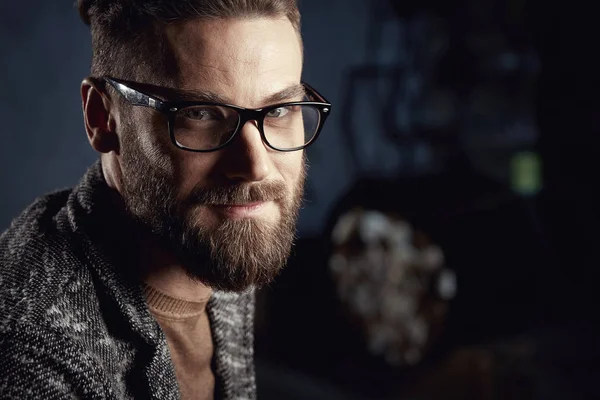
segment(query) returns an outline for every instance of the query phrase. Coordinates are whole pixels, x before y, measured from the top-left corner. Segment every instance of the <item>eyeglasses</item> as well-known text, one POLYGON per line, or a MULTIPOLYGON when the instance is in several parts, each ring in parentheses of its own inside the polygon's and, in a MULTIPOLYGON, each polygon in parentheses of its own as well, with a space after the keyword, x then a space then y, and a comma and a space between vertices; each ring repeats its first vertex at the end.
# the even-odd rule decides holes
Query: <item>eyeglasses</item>
POLYGON ((258 109, 243 108, 234 105, 200 101, 164 101, 131 87, 132 84, 104 76, 103 80, 109 84, 132 105, 152 108, 166 115, 168 120, 168 127, 171 139, 174 145, 184 150, 196 152, 209 152, 221 149, 233 141, 236 135, 248 121, 255 121, 263 142, 274 150, 287 152, 304 149, 316 140, 331 110, 331 104, 315 90, 306 84, 302 83, 305 92, 304 101, 281 103, 258 109))

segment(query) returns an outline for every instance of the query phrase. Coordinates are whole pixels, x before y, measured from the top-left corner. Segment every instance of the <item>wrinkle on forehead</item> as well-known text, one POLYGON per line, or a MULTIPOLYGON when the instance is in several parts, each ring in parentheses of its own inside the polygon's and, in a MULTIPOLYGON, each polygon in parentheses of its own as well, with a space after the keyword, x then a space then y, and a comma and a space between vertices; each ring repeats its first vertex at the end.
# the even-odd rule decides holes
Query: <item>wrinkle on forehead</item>
POLYGON ((174 54, 178 68, 180 89, 212 91, 243 107, 258 108, 260 100, 299 82, 302 68, 302 51, 297 33, 287 18, 252 18, 250 19, 194 20, 170 26, 167 31, 167 37, 174 54))

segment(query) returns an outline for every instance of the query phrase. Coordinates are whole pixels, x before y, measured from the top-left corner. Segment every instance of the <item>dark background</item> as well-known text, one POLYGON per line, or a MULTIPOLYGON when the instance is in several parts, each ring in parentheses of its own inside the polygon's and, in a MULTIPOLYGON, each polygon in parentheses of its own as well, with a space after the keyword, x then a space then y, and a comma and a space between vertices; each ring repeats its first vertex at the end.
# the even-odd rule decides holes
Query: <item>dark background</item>
MULTIPOLYGON (((310 167, 306 205, 301 214, 298 243, 287 269, 272 286, 261 293, 257 332, 259 399, 467 399, 597 399, 596 381, 600 377, 597 304, 598 250, 597 134, 600 126, 599 99, 598 25, 592 7, 583 8, 575 2, 508 1, 494 0, 427 1, 303 0, 301 4, 306 57, 304 79, 333 102, 333 112, 318 142, 309 149, 310 167), (356 205, 400 213, 424 228, 444 250, 448 267, 457 274, 457 295, 451 302, 442 337, 419 365, 398 368, 369 353, 361 336, 338 299, 329 268, 331 228, 340 214, 356 205), (513 160, 523 153, 540 161, 541 169, 537 183, 525 190, 519 185, 513 160)), ((39 194, 75 184, 96 156, 87 143, 82 122, 78 84, 88 74, 91 54, 89 33, 69 1, 2 2, 0 6, 0 117, 3 122, 0 151, 0 230, 39 194)))

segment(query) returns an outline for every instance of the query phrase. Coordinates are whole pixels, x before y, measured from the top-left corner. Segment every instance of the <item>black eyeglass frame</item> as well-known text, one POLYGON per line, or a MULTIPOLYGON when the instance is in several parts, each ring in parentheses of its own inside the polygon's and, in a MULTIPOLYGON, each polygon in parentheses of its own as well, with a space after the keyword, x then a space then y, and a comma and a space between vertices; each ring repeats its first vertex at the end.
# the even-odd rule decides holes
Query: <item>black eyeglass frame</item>
POLYGON ((206 153, 219 150, 230 144, 235 138, 243 126, 249 121, 256 121, 263 142, 269 147, 276 151, 287 152, 296 151, 304 149, 316 141, 327 118, 330 114, 332 105, 320 94, 313 88, 304 82, 302 84, 309 95, 321 101, 304 101, 280 103, 257 109, 242 108, 236 105, 202 101, 164 101, 156 97, 133 88, 122 81, 108 77, 102 77, 103 81, 109 84, 126 100, 132 105, 152 108, 167 116, 169 134, 173 144, 180 149, 193 152, 206 153), (238 124, 231 136, 226 142, 215 148, 206 150, 190 148, 182 145, 176 140, 174 129, 176 113, 181 109, 193 106, 214 106, 227 107, 235 110, 239 115, 238 124), (319 124, 313 137, 304 145, 288 149, 283 149, 272 145, 266 138, 264 131, 264 119, 269 112, 278 108, 298 105, 314 106, 320 113, 319 124))

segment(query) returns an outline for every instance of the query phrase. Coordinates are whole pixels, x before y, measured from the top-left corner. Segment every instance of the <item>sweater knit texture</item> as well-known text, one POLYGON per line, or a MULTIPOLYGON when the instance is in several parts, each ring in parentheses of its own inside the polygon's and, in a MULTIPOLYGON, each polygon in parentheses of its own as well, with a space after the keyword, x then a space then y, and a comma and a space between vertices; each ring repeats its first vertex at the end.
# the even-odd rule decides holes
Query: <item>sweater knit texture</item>
MULTIPOLYGON (((131 251, 131 238, 122 226, 126 217, 113 206, 109 198, 115 195, 104 179, 99 161, 89 169, 77 187, 41 197, 25 210, 0 237, 0 399, 158 399, 162 400, 179 399, 179 390, 165 335, 150 313, 144 295, 144 286, 130 269, 135 260, 131 251)), ((214 291, 207 306, 214 346, 213 369, 216 379, 215 399, 255 400, 256 390, 253 357, 254 290, 241 293, 214 291)))

